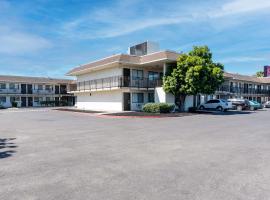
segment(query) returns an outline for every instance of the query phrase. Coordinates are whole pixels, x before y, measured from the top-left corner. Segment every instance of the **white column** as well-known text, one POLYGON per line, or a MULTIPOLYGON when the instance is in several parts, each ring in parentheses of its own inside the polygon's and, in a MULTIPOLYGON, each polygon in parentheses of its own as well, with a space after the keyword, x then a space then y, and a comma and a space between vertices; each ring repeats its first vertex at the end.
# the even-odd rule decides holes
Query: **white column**
POLYGON ((163 75, 165 76, 167 72, 167 63, 164 63, 163 66, 163 75))

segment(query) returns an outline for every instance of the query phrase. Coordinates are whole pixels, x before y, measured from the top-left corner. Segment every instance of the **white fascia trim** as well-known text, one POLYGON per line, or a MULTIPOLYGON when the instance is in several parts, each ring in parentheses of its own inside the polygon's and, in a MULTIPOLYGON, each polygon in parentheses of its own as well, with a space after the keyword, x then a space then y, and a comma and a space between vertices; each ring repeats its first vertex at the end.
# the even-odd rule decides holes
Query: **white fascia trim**
MULTIPOLYGON (((105 64, 90 68, 86 69, 83 69, 78 71, 74 73, 72 73, 66 74, 71 76, 75 75, 75 77, 77 73, 80 73, 84 71, 95 69, 100 67, 104 67, 104 66, 116 63, 122 64, 126 64, 139 65, 147 64, 160 61, 166 61, 170 60, 171 61, 176 61, 171 59, 166 58, 162 58, 160 59, 153 60, 146 62, 138 63, 130 62, 120 61, 116 61, 105 64)), ((165 51, 161 51, 157 52, 149 54, 142 56, 139 57, 143 57, 154 54, 163 52, 165 51)), ((104 59, 119 55, 125 55, 123 54, 118 54, 116 55, 115 55, 98 60, 100 61, 104 59)), ((133 55, 128 55, 131 56, 137 57, 139 56, 133 55)), ((169 52, 175 53, 177 52, 173 52, 171 51, 169 52)), ((89 64, 93 63, 92 61, 91 63, 87 63, 89 64)), ((98 61, 93 61, 96 62, 98 61)), ((85 65, 87 65, 86 63, 85 65)))

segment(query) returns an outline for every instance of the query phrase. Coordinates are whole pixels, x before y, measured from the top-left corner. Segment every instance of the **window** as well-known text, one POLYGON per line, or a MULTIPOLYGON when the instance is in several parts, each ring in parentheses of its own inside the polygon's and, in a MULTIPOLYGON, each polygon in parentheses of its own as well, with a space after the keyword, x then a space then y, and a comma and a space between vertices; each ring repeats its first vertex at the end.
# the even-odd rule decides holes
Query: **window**
POLYGON ((46 101, 50 101, 50 97, 46 97, 46 101))
POLYGON ((38 85, 38 90, 43 90, 43 85, 38 85))
POLYGON ((39 101, 39 97, 34 97, 34 102, 38 103, 39 101))
POLYGON ((154 97, 154 93, 148 93, 148 102, 154 102, 155 101, 154 97))
POLYGON ((0 105, 2 103, 6 103, 6 97, 0 97, 0 105))
POLYGON ((160 73, 156 72, 149 71, 148 74, 148 78, 150 81, 154 80, 158 80, 159 78, 159 74, 160 73))
POLYGON ((206 103, 208 104, 215 103, 219 103, 219 100, 210 100, 206 103))
POLYGON ((133 93, 132 96, 132 103, 144 103, 144 94, 142 93, 133 93))
POLYGON ((139 70, 133 69, 132 72, 132 79, 135 80, 142 80, 143 78, 143 70, 139 70))
POLYGON ((10 97, 10 102, 19 102, 20 101, 20 97, 10 97))
POLYGON ((45 87, 45 91, 46 90, 50 91, 51 90, 51 86, 50 85, 46 85, 45 87))
POLYGON ((16 88, 14 83, 10 83, 9 86, 10 89, 15 89, 16 88))
POLYGON ((6 89, 6 84, 4 83, 0 83, 0 89, 6 89))

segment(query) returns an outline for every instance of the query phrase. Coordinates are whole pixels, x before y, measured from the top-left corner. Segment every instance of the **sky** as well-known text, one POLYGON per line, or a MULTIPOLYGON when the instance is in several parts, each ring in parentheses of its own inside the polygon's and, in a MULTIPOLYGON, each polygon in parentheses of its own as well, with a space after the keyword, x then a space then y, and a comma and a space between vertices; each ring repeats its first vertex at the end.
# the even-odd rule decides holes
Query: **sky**
POLYGON ((194 45, 208 45, 212 52, 214 61, 224 64, 226 71, 231 72, 252 75, 257 71, 262 70, 264 65, 270 65, 270 0, 264 0, 170 0, 77 0, 0 0, 0 75, 23 75, 30 76, 63 77, 72 68, 116 53, 127 53, 128 46, 148 40, 158 42, 162 50, 170 49, 179 52, 189 52, 194 45))

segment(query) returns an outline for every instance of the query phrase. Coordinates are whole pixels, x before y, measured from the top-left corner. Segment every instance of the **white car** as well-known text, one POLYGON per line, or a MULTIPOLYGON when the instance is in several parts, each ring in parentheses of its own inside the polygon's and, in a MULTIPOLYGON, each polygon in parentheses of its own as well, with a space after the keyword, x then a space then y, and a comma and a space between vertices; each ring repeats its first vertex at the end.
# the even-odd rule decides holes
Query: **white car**
POLYGON ((265 108, 270 108, 270 101, 267 101, 264 105, 265 108))
POLYGON ((214 100, 210 100, 205 103, 200 105, 199 108, 201 110, 213 110, 222 111, 220 112, 226 111, 230 109, 232 109, 232 103, 225 100, 219 99, 212 99, 214 100))

